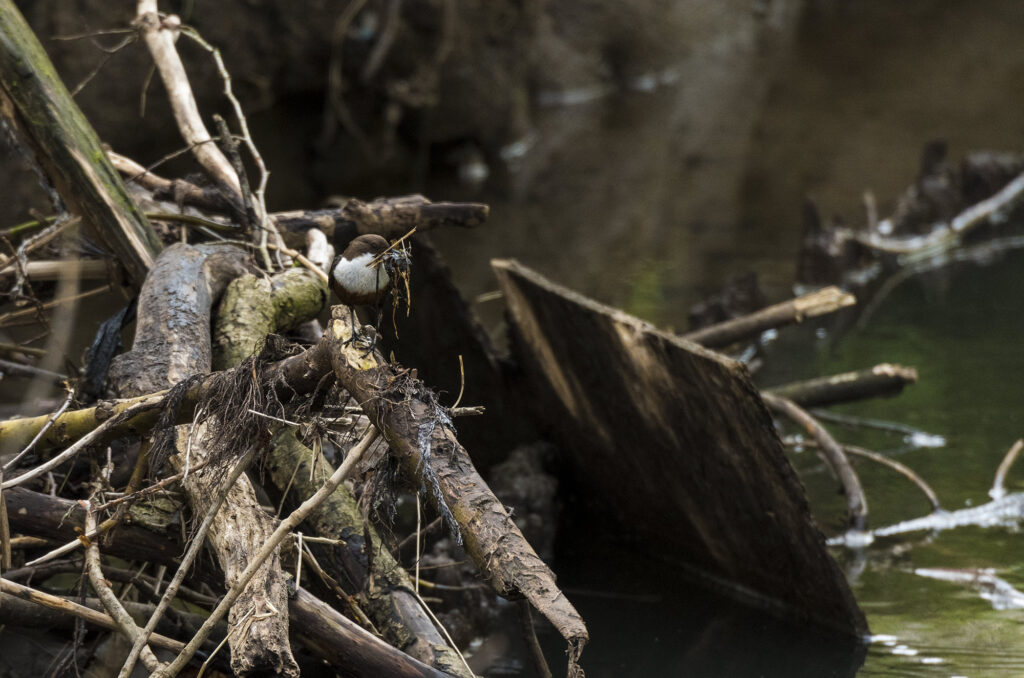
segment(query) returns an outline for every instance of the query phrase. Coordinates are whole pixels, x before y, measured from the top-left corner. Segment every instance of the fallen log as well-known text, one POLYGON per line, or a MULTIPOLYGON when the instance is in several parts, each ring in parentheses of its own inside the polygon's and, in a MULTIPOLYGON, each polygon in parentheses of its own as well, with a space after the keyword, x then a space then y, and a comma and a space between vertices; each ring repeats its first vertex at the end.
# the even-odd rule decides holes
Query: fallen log
POLYGON ((71 211, 84 219, 86 225, 116 258, 128 273, 127 283, 137 289, 162 245, 144 215, 139 212, 116 170, 111 166, 94 131, 66 89, 37 39, 11 0, 0 0, 0 116, 33 153, 37 163, 71 211))
MULTIPOLYGON (((110 368, 110 381, 118 394, 130 396, 169 387, 185 379, 211 371, 212 353, 210 330, 212 304, 229 282, 243 272, 244 252, 233 248, 177 244, 163 251, 143 285, 138 304, 136 333, 131 351, 116 357, 110 368)), ((229 619, 232 629, 245 623, 246 633, 232 633, 229 638, 232 671, 243 676, 267 674, 298 676, 298 668, 288 643, 287 589, 278 554, 266 562, 232 608, 229 619)), ((274 528, 273 520, 260 506, 251 482, 243 475, 228 489, 224 505, 213 517, 208 542, 225 574, 225 585, 230 588, 248 564, 250 556, 268 539, 274 528)), ((179 427, 176 453, 169 459, 177 471, 206 462, 216 451, 206 432, 220 425, 217 416, 197 425, 179 427)), ((213 465, 189 473, 182 483, 195 515, 204 516, 214 510, 224 469, 213 465)), ((244 449, 233 451, 240 456, 244 449)), ((132 661, 138 652, 133 648, 132 661)))
MULTIPOLYGON (((20 487, 4 489, 3 496, 12 531, 49 539, 63 543, 75 540, 85 532, 85 511, 76 502, 36 492, 20 487)), ((170 562, 180 554, 180 534, 161 533, 128 524, 121 527, 117 532, 118 538, 105 547, 107 554, 130 560, 141 560, 157 562, 170 562)))
MULTIPOLYGON (((391 240, 401 237, 415 227, 420 233, 443 227, 475 228, 483 224, 489 216, 489 206, 481 203, 434 202, 419 194, 389 198, 380 198, 368 202, 350 198, 333 207, 311 210, 294 210, 272 213, 268 216, 289 246, 298 248, 304 245, 305 233, 314 229, 322 231, 332 242, 345 244, 359 235, 376 234, 391 240)), ((235 209, 220 193, 180 179, 168 179, 152 172, 130 158, 108 151, 108 156, 115 167, 125 175, 125 181, 136 184, 150 192, 154 201, 168 201, 219 214, 233 214, 235 209)))
MULTIPOLYGON (((348 488, 342 485, 304 522, 304 529, 318 536, 342 540, 345 544, 329 548, 337 557, 324 558, 324 567, 333 571, 337 580, 352 582, 351 593, 387 641, 419 660, 455 676, 468 676, 458 655, 446 643, 412 593, 415 585, 386 549, 375 549, 380 540, 373 528, 365 524, 357 503, 348 488), (372 574, 368 569, 365 548, 375 548, 372 574), (370 534, 372 544, 364 542, 364 534, 370 534)), ((288 329, 317 314, 326 296, 326 286, 307 270, 291 269, 269 279, 247 275, 232 281, 218 307, 213 326, 214 367, 221 368, 237 364, 257 350, 268 334, 288 329)), ((335 470, 320 451, 315 452, 298 441, 293 430, 286 428, 279 431, 270 443, 265 466, 270 481, 292 506, 310 498, 335 470)))
POLYGON ((686 339, 710 348, 727 346, 738 341, 755 337, 766 330, 795 323, 800 323, 805 319, 830 313, 855 304, 856 300, 853 295, 849 294, 834 286, 830 286, 809 294, 759 310, 742 317, 708 326, 682 335, 686 339))
POLYGON ((448 674, 421 663, 402 652, 379 640, 300 587, 290 607, 293 622, 304 645, 345 674, 367 678, 385 676, 392 678, 448 678, 448 674), (344 638, 345 642, 335 642, 338 637, 344 638))
POLYGON ((825 549, 824 540, 812 521, 801 484, 787 460, 769 414, 741 364, 552 283, 513 261, 499 260, 491 262, 508 306, 514 357, 521 365, 519 392, 527 394, 536 415, 568 455, 581 482, 650 549, 683 564, 743 598, 795 618, 848 636, 862 636, 867 626, 841 571, 825 549))
POLYGON ((337 379, 362 406, 368 417, 383 433, 406 476, 422 484, 424 492, 453 533, 459 536, 468 554, 481 573, 500 595, 507 598, 524 597, 553 624, 568 644, 570 678, 583 675, 577 661, 588 638, 586 627, 580 615, 556 585, 554 575, 537 555, 474 467, 467 452, 457 440, 448 412, 438 404, 435 394, 407 371, 400 372, 383 360, 379 353, 365 354, 351 342, 354 330, 345 307, 332 307, 332 319, 324 334, 337 379))
POLYGON ((772 387, 767 392, 792 401, 803 407, 817 407, 881 396, 894 396, 900 394, 906 385, 916 383, 918 375, 916 369, 886 363, 864 370, 833 375, 772 387))
POLYGON ((401 237, 414 228, 421 232, 448 226, 473 228, 485 222, 489 213, 489 206, 477 203, 432 202, 420 194, 393 198, 381 198, 371 202, 365 202, 352 198, 335 208, 320 210, 304 210, 274 213, 271 217, 287 243, 296 246, 302 245, 305 231, 315 228, 323 231, 332 242, 345 244, 359 235, 376 234, 391 240, 401 237))

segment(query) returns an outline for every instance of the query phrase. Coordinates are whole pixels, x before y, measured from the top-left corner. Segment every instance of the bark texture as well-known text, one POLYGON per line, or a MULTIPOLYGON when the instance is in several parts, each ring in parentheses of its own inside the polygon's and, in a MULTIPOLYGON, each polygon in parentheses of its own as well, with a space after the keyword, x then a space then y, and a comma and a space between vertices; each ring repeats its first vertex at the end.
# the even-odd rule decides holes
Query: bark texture
MULTIPOLYGON (((294 636, 342 675, 358 678, 379 678, 383 675, 399 677, 444 678, 447 674, 419 662, 368 633, 301 588, 288 602, 289 616, 294 636)), ((18 488, 4 492, 4 499, 13 515, 12 528, 50 536, 62 541, 75 538, 75 527, 83 524, 84 511, 74 502, 18 488)), ((183 549, 180 533, 161 535, 145 529, 128 527, 114 531, 105 547, 105 552, 127 559, 143 559, 174 568, 183 549)), ((107 628, 113 628, 113 621, 103 614, 107 628)), ((183 644, 175 642, 174 651, 180 650, 183 644)))
POLYGON ((210 307, 231 280, 245 271, 246 255, 238 249, 209 245, 194 246, 178 244, 167 249, 157 261, 140 294, 135 336, 131 350, 116 357, 112 362, 108 378, 115 397, 132 397, 169 388, 185 378, 210 371, 211 340, 209 330, 210 307))
MULTIPOLYGON (((243 252, 216 246, 174 245, 158 259, 140 294, 136 334, 131 351, 118 357, 110 371, 118 394, 130 397, 171 386, 185 378, 211 371, 212 358, 210 320, 212 304, 231 279, 242 273, 243 252)), ((239 675, 268 675, 298 676, 298 668, 288 643, 287 589, 277 553, 264 564, 231 609, 229 620, 232 629, 244 628, 244 633, 233 633, 229 639, 232 669, 239 675)), ((248 558, 274 531, 273 521, 260 506, 251 483, 244 475, 232 487, 210 530, 209 543, 225 575, 225 584, 230 587, 248 564, 248 558)), ((189 474, 182 483, 196 515, 206 515, 223 474, 212 466, 189 474)), ((178 433, 178 452, 170 461, 180 471, 187 462, 195 465, 207 458, 206 426, 182 426, 178 433)))
POLYGON ((392 350, 402 364, 416 369, 421 377, 448 402, 453 402, 462 390, 462 405, 485 406, 483 416, 461 418, 458 423, 459 440, 472 452, 474 465, 483 472, 506 457, 508 451, 519 444, 535 440, 537 436, 529 419, 513 399, 506 397, 505 362, 501 357, 470 306, 453 283, 450 269, 429 238, 416 234, 412 247, 411 306, 409 316, 402 308, 394 316, 398 336, 387 313, 381 332, 387 353, 392 350), (459 356, 464 365, 460 374, 459 356))
POLYGON ((553 573, 536 554, 474 467, 468 453, 457 439, 447 411, 438 404, 436 395, 405 370, 399 372, 376 354, 364 354, 349 342, 353 332, 345 307, 337 306, 332 309, 332 320, 324 335, 338 380, 362 406, 369 417, 381 430, 406 475, 422 483, 424 490, 453 533, 460 536, 467 552, 483 575, 500 595, 510 598, 525 597, 554 625, 569 644, 569 677, 583 676, 577 661, 589 636, 582 618, 558 587, 553 573))
MULTIPOLYGON (((364 535, 368 529, 373 545, 382 543, 374 530, 366 525, 354 497, 343 483, 304 523, 303 529, 319 536, 343 540, 346 545, 333 547, 313 547, 323 565, 339 582, 349 583, 348 589, 387 641, 422 662, 456 676, 467 675, 463 664, 441 636, 412 593, 415 587, 406 573, 395 561, 387 549, 375 550, 372 577, 364 548, 376 548, 365 543, 364 535)), ((228 287, 214 320, 214 365, 221 369, 235 364, 250 356, 269 333, 287 329, 317 314, 325 301, 326 289, 323 282, 307 270, 293 269, 269 279, 246 275, 235 280, 228 287)), ((321 453, 313 451, 297 440, 292 429, 286 427, 277 433, 271 443, 265 467, 278 492, 287 492, 285 505, 293 505, 313 495, 334 470, 321 453)))
POLYGON ((68 92, 36 37, 11 0, 0 0, 0 118, 10 124, 32 153, 36 162, 71 211, 82 217, 89 228, 117 258, 128 273, 127 282, 137 289, 162 246, 150 225, 131 198, 118 173, 109 162, 95 132, 68 92))

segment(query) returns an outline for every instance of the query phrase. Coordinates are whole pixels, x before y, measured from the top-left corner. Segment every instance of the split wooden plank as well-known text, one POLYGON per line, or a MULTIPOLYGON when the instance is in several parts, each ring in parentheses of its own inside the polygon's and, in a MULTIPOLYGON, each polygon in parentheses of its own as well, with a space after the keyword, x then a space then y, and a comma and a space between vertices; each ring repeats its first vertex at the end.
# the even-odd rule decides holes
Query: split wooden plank
POLYGON ((742 364, 561 287, 511 260, 492 261, 508 306, 515 359, 520 360, 522 387, 535 405, 535 413, 568 454, 581 481, 651 548, 734 592, 793 618, 847 635, 861 636, 867 625, 840 570, 825 548, 824 539, 812 521, 802 486, 786 457, 767 410, 742 364))

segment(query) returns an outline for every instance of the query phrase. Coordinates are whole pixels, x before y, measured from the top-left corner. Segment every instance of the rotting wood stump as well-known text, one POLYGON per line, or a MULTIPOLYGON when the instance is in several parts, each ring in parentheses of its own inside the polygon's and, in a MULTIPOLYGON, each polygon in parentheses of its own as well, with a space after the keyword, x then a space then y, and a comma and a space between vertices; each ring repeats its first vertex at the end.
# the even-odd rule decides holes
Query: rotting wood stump
POLYGON ((825 548, 824 538, 813 523, 802 486, 786 457, 770 416, 743 365, 557 285, 512 260, 494 260, 492 264, 507 302, 514 356, 520 363, 523 392, 530 393, 536 415, 565 450, 581 482, 590 487, 648 546, 749 600, 792 618, 846 635, 863 636, 867 624, 840 570, 825 548))

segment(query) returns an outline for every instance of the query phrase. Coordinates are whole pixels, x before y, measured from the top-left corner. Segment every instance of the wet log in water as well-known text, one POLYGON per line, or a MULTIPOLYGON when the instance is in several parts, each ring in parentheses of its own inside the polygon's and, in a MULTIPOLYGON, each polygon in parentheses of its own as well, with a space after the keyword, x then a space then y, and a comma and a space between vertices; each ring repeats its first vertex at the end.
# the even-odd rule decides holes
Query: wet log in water
POLYGON ((812 293, 762 309, 747 315, 693 331, 683 335, 687 339, 707 347, 723 347, 740 340, 751 339, 766 330, 801 322, 805 319, 831 313, 841 308, 855 304, 856 298, 834 286, 830 286, 812 293))
POLYGON ((547 425, 570 457, 580 478, 652 549, 681 562, 738 593, 753 594, 757 601, 791 616, 849 635, 862 635, 867 625, 839 568, 825 549, 824 539, 811 520, 802 486, 785 457, 769 414, 741 364, 560 287, 513 261, 494 261, 493 265, 508 305, 515 358, 522 362, 521 387, 532 395, 536 415, 547 425))
POLYGON ((918 376, 915 368, 884 363, 864 370, 833 375, 773 387, 770 392, 780 397, 788 399, 804 407, 817 407, 873 397, 898 395, 906 385, 916 383, 918 376))

